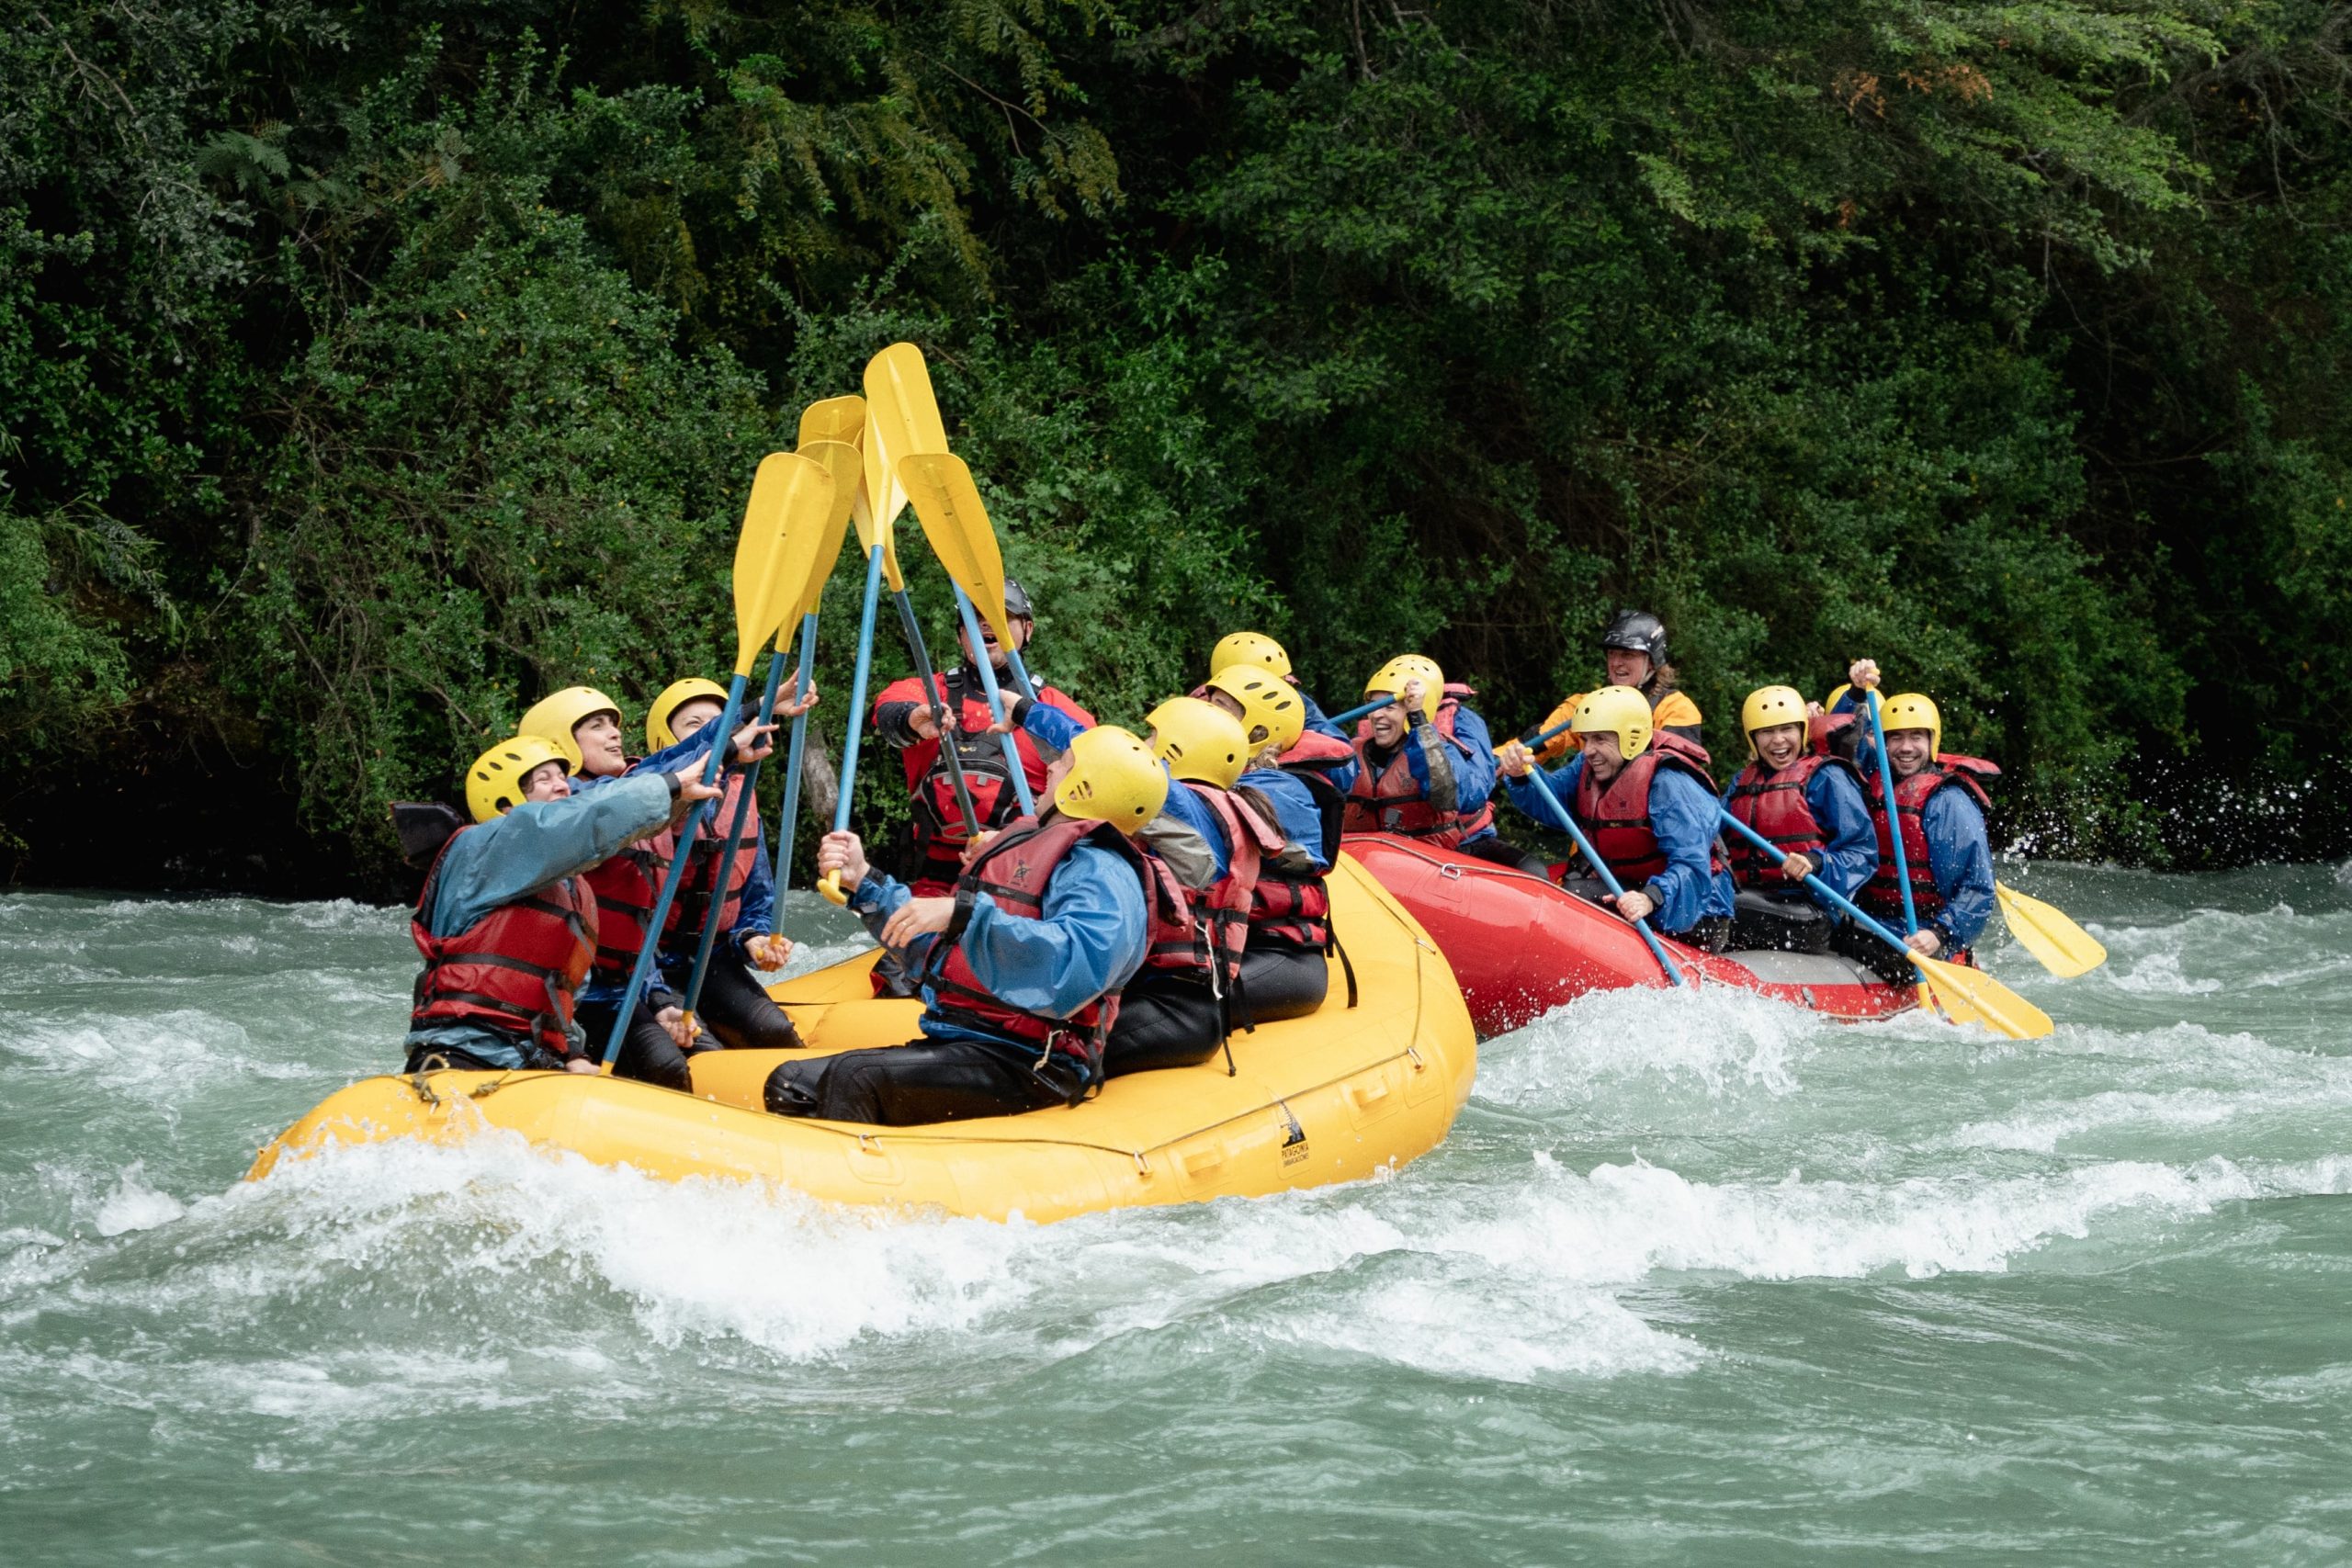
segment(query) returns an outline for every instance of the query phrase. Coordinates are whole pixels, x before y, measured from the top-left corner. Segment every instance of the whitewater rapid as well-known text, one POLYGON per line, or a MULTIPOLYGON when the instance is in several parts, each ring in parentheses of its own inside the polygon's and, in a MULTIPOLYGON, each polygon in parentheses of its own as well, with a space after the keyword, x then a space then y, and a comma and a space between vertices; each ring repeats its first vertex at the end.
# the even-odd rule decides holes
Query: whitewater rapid
MULTIPOLYGON (((2189 1540, 2266 1562, 2345 1556, 2352 1341, 2338 1326, 2352 1254, 2352 888, 2325 867, 2196 879, 2043 865, 2003 873, 2077 914, 2112 950, 2106 969, 2058 983, 1996 942, 1988 964, 2059 1021, 2051 1039, 2018 1043, 1917 1017, 1845 1027, 1732 991, 1595 996, 1483 1047, 1477 1089, 1443 1148, 1378 1180, 1339 1189, 1035 1225, 831 1210, 755 1183, 660 1182, 490 1134, 458 1148, 365 1145, 239 1181, 258 1145, 337 1085, 392 1064, 413 964, 402 912, 351 905, 1 898, 0 1526, 40 1562, 376 1561, 421 1545, 403 1522, 424 1517, 469 1554, 617 1561, 1434 1560, 1474 1547, 1493 1561, 1805 1561, 1931 1549, 1987 1561, 2056 1545, 2064 1562, 2134 1561, 2189 1540)), ((801 969, 854 950, 840 917, 806 909, 801 969)))

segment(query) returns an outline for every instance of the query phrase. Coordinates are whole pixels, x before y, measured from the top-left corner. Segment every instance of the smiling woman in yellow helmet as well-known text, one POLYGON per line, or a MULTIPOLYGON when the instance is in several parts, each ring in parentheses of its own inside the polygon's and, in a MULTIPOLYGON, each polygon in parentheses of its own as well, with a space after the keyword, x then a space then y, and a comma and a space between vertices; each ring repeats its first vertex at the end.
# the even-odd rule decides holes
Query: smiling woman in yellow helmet
MULTIPOLYGON (((522 734, 487 749, 468 770, 465 791, 474 821, 430 848, 430 869, 413 911, 411 932, 425 964, 413 993, 405 1071, 438 1066, 498 1070, 534 1067, 594 1072, 605 1037, 590 1037, 576 1018, 577 998, 588 974, 600 927, 599 904, 579 868, 603 862, 666 825, 681 804, 716 796, 691 766, 669 774, 646 774, 592 795, 571 792, 568 758, 545 738, 522 734)), ((429 845, 404 837, 404 845, 419 859, 429 845)))
POLYGON ((1393 833, 1536 874, 1544 874, 1544 863, 1497 836, 1490 796, 1496 781, 1496 757, 1486 723, 1463 700, 1476 693, 1467 684, 1448 682, 1438 664, 1421 654, 1405 654, 1390 660, 1365 682, 1365 697, 1393 696, 1396 700, 1361 721, 1352 741, 1356 761, 1331 773, 1331 781, 1347 795, 1346 831, 1393 833))
MULTIPOLYGON (((1648 698, 1632 687, 1608 686, 1587 695, 1572 718, 1584 744, 1564 767, 1546 774, 1554 796, 1562 802, 1625 890, 1616 910, 1630 919, 1653 916, 1660 931, 1707 951, 1722 952, 1729 934, 1733 888, 1717 841, 1717 800, 1704 749, 1675 734, 1656 729, 1648 698)), ((1512 747, 1500 761, 1513 803, 1539 821, 1551 819, 1533 792, 1542 787, 1528 776, 1536 767, 1526 747, 1512 747)), ((1573 878, 1564 886, 1597 902, 1611 902, 1598 888, 1573 878)))
POLYGON ((764 1104, 776 1114, 899 1126, 1001 1115, 1078 1102, 1101 1083, 1103 1041, 1119 1012, 1121 990, 1145 958, 1148 868, 1130 838, 1160 812, 1170 776, 1140 739, 1123 728, 1087 729, 1048 767, 1044 816, 1013 819, 971 860, 949 897, 923 897, 870 865, 855 832, 830 832, 819 846, 818 871, 839 874, 851 910, 922 985, 921 1038, 908 1044, 786 1061, 766 1080, 764 1104))
MULTIPOLYGON (((1666 628, 1657 615, 1645 610, 1620 609, 1604 627, 1599 645, 1607 679, 1611 684, 1636 689, 1651 705, 1653 728, 1699 744, 1702 742, 1701 712, 1690 697, 1677 687, 1678 673, 1668 660, 1666 628)), ((1528 739, 1567 722, 1588 694, 1580 692, 1566 698, 1528 733, 1528 739)), ((1573 728, 1546 741, 1536 753, 1541 761, 1554 761, 1582 743, 1573 728)))
MULTIPOLYGON (((713 739, 699 728, 721 711, 726 690, 708 681, 692 678, 673 683, 656 699, 647 728, 656 750, 642 761, 627 757, 618 704, 600 690, 581 685, 560 689, 526 710, 519 728, 550 744, 572 769, 574 792, 590 795, 628 778, 700 768, 713 739), (701 723, 687 722, 691 705, 701 723)), ((603 912, 591 976, 579 993, 577 1013, 582 1024, 601 1040, 621 1009, 625 990, 674 845, 666 832, 632 846, 582 873, 603 912)), ((616 1074, 684 1089, 690 1081, 684 1031, 664 1028, 662 1021, 675 1017, 679 1000, 658 968, 640 1004, 632 1007, 616 1074)), ((664 924, 665 943, 692 942, 700 929, 690 897, 681 895, 664 924)), ((738 730, 729 751, 737 765, 765 750, 774 725, 745 724, 738 730)), ((715 981, 722 998, 717 1010, 739 1039, 753 1037, 737 1027, 738 1014, 754 1010, 750 1003, 729 1010, 739 989, 730 975, 715 981)), ((779 938, 744 954, 773 968, 788 957, 789 945, 779 938)), ((815 703, 813 692, 804 705, 796 696, 779 708, 785 717, 815 703)), ((772 907, 772 894, 745 895, 763 913, 772 907)), ((772 1024, 763 1034, 774 1043, 783 1041, 772 1024)))
POLYGON ((1794 688, 1778 685, 1757 688, 1743 703, 1741 723, 1751 758, 1723 795, 1724 808, 1787 854, 1781 865, 1743 837, 1725 840, 1736 891, 1732 947, 1826 953, 1840 914, 1804 886, 1802 878, 1812 874, 1840 896, 1850 898, 1876 870, 1877 850, 1860 776, 1850 761, 1810 750, 1808 705, 1794 688))

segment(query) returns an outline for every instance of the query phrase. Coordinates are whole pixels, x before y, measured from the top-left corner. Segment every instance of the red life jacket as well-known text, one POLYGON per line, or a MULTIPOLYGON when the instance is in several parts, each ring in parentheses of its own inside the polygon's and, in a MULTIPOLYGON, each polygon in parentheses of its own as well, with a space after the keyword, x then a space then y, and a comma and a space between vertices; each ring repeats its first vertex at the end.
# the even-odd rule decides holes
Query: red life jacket
MULTIPOLYGON (((687 863, 672 911, 676 919, 664 924, 664 942, 680 936, 688 942, 697 942, 708 914, 728 832, 743 793, 747 774, 739 769, 728 771, 725 795, 704 815, 695 838, 687 852, 687 863)), ((718 929, 722 937, 732 931, 739 915, 744 886, 760 856, 755 805, 744 814, 743 837, 732 859, 718 929)))
POLYGON ((1188 893, 1188 908, 1179 913, 1156 897, 1146 967, 1210 977, 1210 954, 1222 954, 1217 981, 1228 988, 1239 974, 1264 854, 1279 852, 1285 841, 1281 833, 1228 792, 1177 780, 1170 786, 1187 788, 1209 806, 1223 832, 1227 851, 1227 871, 1208 890, 1188 893))
POLYGON ((411 1031, 459 1021, 491 1025, 515 1037, 518 1043, 560 1057, 573 1054, 570 1032, 575 994, 589 971, 598 935, 597 902, 582 878, 566 878, 492 910, 466 930, 448 937, 434 937, 425 922, 449 845, 457 842, 471 826, 454 833, 435 860, 412 916, 412 936, 425 964, 413 991, 411 1031))
MULTIPOLYGON (((1350 792, 1344 829, 1355 832, 1383 831, 1423 840, 1448 850, 1491 827, 1494 818, 1491 798, 1472 811, 1441 812, 1430 803, 1411 771, 1408 758, 1409 730, 1385 765, 1377 766, 1368 758, 1371 730, 1369 720, 1360 721, 1354 748, 1360 764, 1350 792)), ((1456 718, 1464 697, 1476 694, 1464 683, 1448 682, 1431 725, 1458 753, 1468 756, 1468 745, 1455 737, 1456 718)))
MULTIPOLYGON (((928 704, 954 707, 958 717, 952 741, 983 831, 1004 827, 1019 814, 1019 800, 1000 737, 987 733, 992 721, 984 687, 970 670, 961 668, 934 679, 928 704)), ((900 753, 911 798, 911 832, 923 863, 918 881, 953 885, 962 874, 961 858, 967 840, 964 820, 940 738, 919 740, 900 753)), ((1033 799, 1045 794, 1049 759, 1036 739, 1022 728, 1012 734, 1033 799)), ((890 684, 876 699, 876 706, 927 702, 922 681, 910 676, 890 684)), ((1094 718, 1059 691, 1038 682, 1038 699, 1091 727, 1094 718)), ((1008 678, 1005 701, 1012 700, 1008 678)))
MULTIPOLYGON (((1103 1041, 1118 1012, 1118 992, 1107 992, 1067 1019, 1026 1011, 1003 1002, 984 988, 959 945, 963 921, 959 919, 935 941, 925 977, 934 995, 934 1012, 941 1020, 1066 1055, 1086 1068, 1089 1082, 1098 1077, 1103 1041)), ((958 878, 957 899, 965 908, 977 893, 989 893, 1001 915, 1035 920, 1043 918, 1044 903, 1054 874, 1081 840, 1117 852, 1134 869, 1148 892, 1152 881, 1142 853, 1118 830, 1100 822, 1055 816, 1044 823, 1028 817, 1017 818, 996 835, 958 878)))
MULTIPOLYGON (((582 874, 595 897, 599 913, 598 938, 593 967, 599 977, 623 983, 631 972, 673 850, 673 836, 666 831, 654 839, 631 845, 582 874)), ((665 938, 678 928, 681 910, 674 899, 662 926, 665 938)))
MULTIPOLYGON (((1845 760, 1803 752, 1783 770, 1768 770, 1759 759, 1749 763, 1736 778, 1725 807, 1731 815, 1788 853, 1803 853, 1818 862, 1827 838, 1807 800, 1806 790, 1812 776, 1824 766, 1843 770, 1860 784, 1860 773, 1845 760)), ((1789 886, 1771 857, 1742 837, 1728 844, 1728 857, 1734 879, 1740 886, 1789 886)))
MULTIPOLYGON (((1272 857, 1262 860, 1250 917, 1251 942, 1272 939, 1320 952, 1330 947, 1329 897, 1324 870, 1284 871, 1272 857)), ((1329 782, 1312 772, 1285 771, 1305 784, 1317 805, 1324 840, 1337 846, 1344 800, 1329 782)), ((1253 789, 1244 798, 1257 816, 1271 818, 1273 809, 1253 789)), ((1269 856, 1278 856, 1281 849, 1274 849, 1269 856)))
MULTIPOLYGON (((1922 820, 1927 799, 1947 785, 1959 784, 1988 811, 1992 803, 1979 780, 1999 776, 1999 768, 1988 761, 1966 756, 1939 753, 1935 761, 1895 784, 1894 792, 1915 912, 1924 923, 1947 902, 1935 884, 1922 820)), ((1871 790, 1870 795, 1880 854, 1879 869, 1853 898, 1864 910, 1899 931, 1903 909, 1902 885, 1896 874, 1894 846, 1881 790, 1871 790)))
MULTIPOLYGON (((1653 778, 1660 766, 1682 771, 1704 785, 1712 798, 1717 792, 1707 772, 1710 757, 1702 747, 1661 729, 1643 754, 1625 765, 1604 791, 1588 766, 1581 770, 1571 810, 1596 852, 1625 888, 1636 890, 1667 868, 1668 860, 1653 829, 1649 804, 1653 778)), ((1721 872, 1725 866, 1720 840, 1711 841, 1710 872, 1721 872)))
POLYGON ((1355 754, 1354 749, 1341 739, 1313 730, 1303 732, 1299 740, 1279 756, 1277 765, 1288 771, 1329 769, 1343 763, 1355 754))

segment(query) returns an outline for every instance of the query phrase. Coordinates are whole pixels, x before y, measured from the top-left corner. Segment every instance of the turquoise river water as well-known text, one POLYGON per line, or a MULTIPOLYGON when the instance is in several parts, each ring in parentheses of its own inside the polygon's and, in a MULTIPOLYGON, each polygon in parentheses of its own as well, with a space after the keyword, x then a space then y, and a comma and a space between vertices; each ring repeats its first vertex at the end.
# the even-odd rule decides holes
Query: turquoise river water
MULTIPOLYGON (((1731 994, 1598 996, 1484 1047, 1476 1090, 1443 1148, 1379 1182, 1042 1226, 841 1213, 754 1186, 662 1183, 490 1137, 459 1148, 368 1146, 241 1182, 255 1148, 334 1087, 392 1063, 413 962, 401 912, 351 905, 0 897, 0 1562, 40 1564, 731 1563, 1864 1563, 1929 1552, 1950 1562, 2338 1563, 2352 1548, 2352 878, 2323 866, 2191 879, 2041 864, 2006 874, 2083 918, 2114 952, 2105 970, 2059 983, 1997 942, 1989 966, 2058 1020, 2052 1038, 2024 1045, 1919 1019, 1847 1028, 1731 994)), ((851 952, 844 927, 808 914, 803 965, 851 952)))

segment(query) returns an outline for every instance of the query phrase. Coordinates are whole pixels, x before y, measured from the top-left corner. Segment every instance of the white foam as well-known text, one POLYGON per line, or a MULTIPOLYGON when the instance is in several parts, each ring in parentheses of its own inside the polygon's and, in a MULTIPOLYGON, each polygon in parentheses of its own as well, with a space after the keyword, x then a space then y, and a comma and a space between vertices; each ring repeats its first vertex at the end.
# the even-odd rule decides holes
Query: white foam
POLYGON ((1645 988, 1596 992, 1578 998, 1486 1048, 1477 1088, 1481 1099, 1509 1106, 1552 1099, 1563 1089, 1584 1096, 1607 1080, 1651 1077, 1702 1089, 1712 1097, 1749 1089, 1781 1097, 1798 1091, 1797 1067, 1813 1043, 1838 1026, 1797 1007, 1727 986, 1663 991, 1645 988))
POLYGON ((134 1231, 149 1230, 179 1219, 187 1213, 187 1207, 176 1199, 145 1184, 143 1163, 135 1163, 122 1173, 114 1189, 98 1203, 93 1222, 100 1236, 112 1237, 134 1231))

